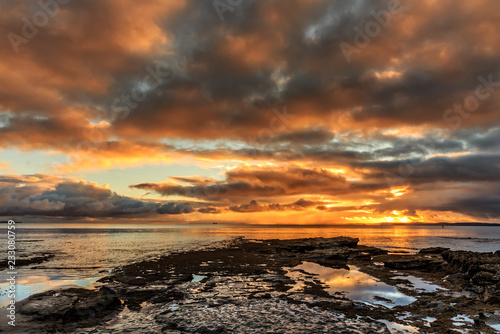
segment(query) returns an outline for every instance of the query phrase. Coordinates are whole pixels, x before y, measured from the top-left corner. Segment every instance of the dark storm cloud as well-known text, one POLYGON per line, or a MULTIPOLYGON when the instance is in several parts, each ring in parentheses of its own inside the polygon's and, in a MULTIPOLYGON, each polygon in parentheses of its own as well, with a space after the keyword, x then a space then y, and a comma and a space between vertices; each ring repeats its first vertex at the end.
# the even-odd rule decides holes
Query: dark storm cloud
MULTIPOLYGON (((25 45, 21 45, 19 56, 14 53, 8 40, 4 38, 1 56, 6 71, 0 101, 3 109, 17 113, 33 110, 56 120, 80 107, 81 117, 96 117, 111 106, 115 98, 128 91, 147 74, 146 67, 160 60, 170 63, 174 74, 168 82, 148 93, 148 98, 137 105, 125 119, 115 119, 110 132, 120 136, 206 138, 239 138, 244 140, 269 126, 271 109, 286 103, 296 117, 289 124, 290 129, 281 128, 275 140, 302 139, 300 135, 289 137, 290 133, 304 131, 303 126, 328 121, 340 115, 350 116, 343 126, 376 127, 411 124, 432 124, 439 127, 449 126, 443 120, 443 111, 460 102, 477 87, 479 76, 497 75, 500 62, 496 56, 499 43, 495 28, 500 14, 498 2, 490 0, 458 3, 454 1, 428 2, 401 1, 401 11, 391 16, 391 21, 348 65, 339 46, 342 42, 353 44, 356 33, 353 29, 374 20, 372 11, 379 12, 388 8, 388 2, 383 0, 348 3, 324 1, 304 1, 248 2, 229 14, 225 24, 221 24, 211 2, 182 1, 173 3, 156 0, 140 5, 130 1, 107 0, 98 2, 82 1, 62 5, 58 13, 25 45), (35 84, 43 77, 52 77, 41 88, 35 84), (22 73, 26 80, 20 80, 18 73, 22 73)), ((23 15, 30 17, 37 3, 27 2, 5 4, 1 32, 5 35, 10 32, 20 33, 23 15)), ((485 124, 495 117, 500 101, 499 94, 493 94, 475 115, 466 121, 470 124, 485 124)), ((59 130, 67 137, 78 140, 79 131, 74 131, 75 123, 84 123, 74 118, 73 123, 60 121, 59 130)), ((5 131, 21 133, 24 127, 14 121, 5 131)), ((317 133, 310 136, 314 142, 327 141, 331 137, 317 133)), ((57 146, 57 142, 45 140, 45 147, 57 146)), ((15 141, 22 143, 20 135, 15 141)))
POLYGON ((279 143, 286 142, 296 144, 320 144, 327 143, 334 138, 334 134, 327 130, 321 129, 317 129, 313 128, 313 129, 304 130, 295 132, 283 133, 272 138, 270 141, 279 143))
POLYGON ((408 138, 391 136, 388 138, 381 138, 381 145, 386 146, 386 147, 379 149, 375 149, 370 153, 372 159, 377 159, 389 157, 394 158, 405 156, 415 156, 420 157, 431 154, 438 153, 443 153, 445 154, 459 152, 463 152, 466 146, 464 142, 456 139, 426 138, 408 138))
POLYGON ((105 187, 101 187, 94 183, 46 176, 41 174, 22 176, 0 176, 0 216, 24 216, 28 215, 39 216, 91 217, 137 217, 152 216, 156 214, 174 214, 189 213, 194 211, 190 203, 168 203, 163 205, 159 203, 144 201, 120 195, 105 187))
POLYGON ((470 150, 478 150, 483 151, 498 152, 500 149, 500 127, 492 127, 488 129, 475 128, 477 129, 470 129, 459 131, 455 134, 455 136, 463 139, 467 143, 470 150))
POLYGON ((221 213, 221 210, 217 208, 213 207, 206 207, 204 208, 198 209, 198 212, 206 214, 217 214, 221 213))
POLYGON ((481 219, 494 219, 500 217, 499 205, 500 193, 500 181, 477 182, 476 183, 470 182, 456 183, 443 182, 439 182, 432 184, 422 184, 414 187, 410 195, 395 199, 391 201, 371 206, 374 209, 380 212, 389 212, 393 210, 401 210, 407 215, 418 217, 418 211, 428 210, 434 212, 458 213, 481 219))
POLYGON ((372 170, 366 175, 366 179, 383 179, 388 175, 392 175, 400 180, 409 184, 416 184, 431 183, 440 181, 451 182, 469 182, 500 181, 500 155, 475 155, 471 154, 452 158, 448 157, 435 157, 425 160, 376 161, 370 162, 364 162, 358 165, 372 170))
POLYGON ((189 213, 194 212, 194 210, 193 206, 189 203, 179 203, 172 202, 165 204, 158 208, 157 212, 161 214, 176 214, 189 213))
POLYGON ((250 197, 274 197, 296 195, 312 193, 338 193, 347 188, 345 180, 342 176, 326 170, 295 168, 272 168, 244 169, 230 170, 226 175, 226 181, 203 185, 198 185, 184 186, 172 182, 158 183, 144 183, 131 185, 130 187, 140 189, 154 191, 164 196, 177 195, 193 198, 216 200, 227 200, 236 201, 250 197))
POLYGON ((279 211, 292 210, 299 211, 304 209, 310 207, 320 204, 322 202, 314 201, 309 201, 301 199, 293 203, 285 204, 274 203, 268 204, 264 204, 260 203, 256 200, 252 200, 249 204, 242 204, 228 207, 228 210, 241 213, 250 212, 256 212, 279 211))
POLYGON ((496 219, 500 218, 500 195, 492 196, 486 196, 476 195, 478 196, 461 199, 447 204, 440 207, 433 207, 434 210, 455 212, 459 212, 475 217, 479 218, 496 219))
POLYGON ((247 182, 237 181, 239 182, 214 184, 203 186, 184 186, 171 183, 144 183, 131 185, 130 187, 140 189, 154 191, 164 196, 178 195, 191 198, 214 200, 218 201, 224 199, 236 200, 250 196, 277 196, 285 194, 285 190, 280 186, 254 185, 247 182))

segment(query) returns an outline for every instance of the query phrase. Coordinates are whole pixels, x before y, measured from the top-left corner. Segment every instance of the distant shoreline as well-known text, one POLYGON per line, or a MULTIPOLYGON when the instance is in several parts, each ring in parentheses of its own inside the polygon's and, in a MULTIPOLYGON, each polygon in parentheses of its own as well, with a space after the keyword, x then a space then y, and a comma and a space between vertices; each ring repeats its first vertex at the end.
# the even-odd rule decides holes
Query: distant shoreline
MULTIPOLYGON (((383 227, 398 226, 447 226, 451 227, 456 226, 475 226, 500 227, 500 223, 461 222, 453 223, 425 223, 421 222, 407 223, 389 223, 391 222, 372 224, 334 224, 264 224, 242 223, 221 222, 217 222, 218 227, 230 226, 235 227, 258 227, 262 228, 291 227, 317 228, 321 227, 325 228, 332 227, 378 227, 385 226, 383 227)), ((45 224, 85 224, 91 226, 91 225, 106 224, 129 225, 180 225, 187 226, 194 225, 192 226, 201 225, 211 226, 215 223, 206 221, 200 222, 184 223, 162 222, 115 222, 117 221, 109 222, 56 222, 58 221, 44 223, 36 222, 26 222, 16 221, 16 224, 38 224, 36 225, 45 224)), ((0 221, 0 224, 7 224, 9 221, 0 221)))

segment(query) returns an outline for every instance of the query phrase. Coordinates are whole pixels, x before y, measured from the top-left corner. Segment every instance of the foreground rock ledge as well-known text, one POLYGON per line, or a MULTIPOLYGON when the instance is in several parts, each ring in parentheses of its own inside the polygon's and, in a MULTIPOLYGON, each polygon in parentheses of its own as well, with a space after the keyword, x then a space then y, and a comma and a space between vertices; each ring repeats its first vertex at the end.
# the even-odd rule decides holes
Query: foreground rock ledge
POLYGON ((18 303, 19 320, 14 331, 9 327, 8 332, 29 333, 292 333, 392 333, 406 333, 452 333, 460 329, 467 329, 472 333, 495 333, 490 325, 499 321, 500 297, 500 253, 456 252, 438 248, 421 250, 419 254, 397 255, 378 248, 358 245, 358 239, 346 237, 285 240, 247 240, 239 238, 217 248, 166 255, 153 260, 136 263, 115 270, 113 274, 100 280, 103 286, 95 290, 81 289, 66 289, 38 294, 18 303), (416 299, 413 303, 390 308, 347 299, 342 293, 327 293, 325 284, 318 277, 307 272, 295 271, 306 279, 300 288, 287 272, 304 261, 335 269, 348 269, 353 266, 379 281, 392 286, 398 285, 398 290, 416 299), (404 277, 415 277, 444 288, 434 291, 420 291, 411 285, 404 277), (459 325, 453 318, 459 315, 472 319, 459 325), (437 318, 432 323, 428 317, 437 318))

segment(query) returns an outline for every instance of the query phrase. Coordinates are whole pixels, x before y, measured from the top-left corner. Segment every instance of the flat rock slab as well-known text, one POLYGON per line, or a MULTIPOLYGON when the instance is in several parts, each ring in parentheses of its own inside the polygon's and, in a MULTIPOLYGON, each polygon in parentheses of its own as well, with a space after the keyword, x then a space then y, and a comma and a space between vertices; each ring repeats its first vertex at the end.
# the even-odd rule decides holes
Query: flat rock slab
POLYGON ((392 269, 409 270, 419 269, 420 270, 429 270, 431 271, 441 266, 444 261, 440 256, 432 255, 424 255, 418 254, 416 255, 386 255, 377 257, 377 261, 383 262, 385 267, 392 269))

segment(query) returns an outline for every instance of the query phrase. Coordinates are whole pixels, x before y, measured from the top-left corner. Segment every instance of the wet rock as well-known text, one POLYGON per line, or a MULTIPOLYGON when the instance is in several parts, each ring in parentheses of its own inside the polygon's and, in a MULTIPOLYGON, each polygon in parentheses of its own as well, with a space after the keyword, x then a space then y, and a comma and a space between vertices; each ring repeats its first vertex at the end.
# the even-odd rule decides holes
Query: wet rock
POLYGON ((466 291, 471 292, 477 295, 483 295, 485 291, 485 288, 482 286, 476 285, 470 282, 463 285, 462 284, 462 288, 466 291))
POLYGON ((278 248, 287 250, 293 252, 302 252, 343 247, 348 247, 352 248, 357 246, 359 240, 358 238, 344 237, 336 237, 332 238, 311 238, 305 239, 283 240, 270 240, 272 244, 276 245, 278 248))
POLYGON ((346 261, 349 257, 351 255, 352 251, 351 249, 342 247, 343 248, 322 249, 313 251, 308 253, 308 255, 319 257, 321 257, 327 260, 331 260, 346 261))
POLYGON ((493 274, 500 275, 500 263, 486 263, 488 264, 483 264, 479 265, 478 269, 481 271, 484 271, 489 272, 493 274))
POLYGON ((443 258, 448 264, 446 267, 447 270, 451 272, 461 272, 472 276, 480 271, 485 271, 481 269, 486 265, 500 265, 500 256, 492 253, 482 253, 467 251, 447 251, 440 254, 443 258))
POLYGON ((156 317, 156 321, 166 324, 162 333, 167 333, 173 329, 183 332, 192 333, 320 333, 391 333, 384 324, 376 322, 367 322, 356 320, 346 321, 340 313, 309 307, 304 304, 290 303, 280 300, 251 300, 237 305, 229 303, 219 307, 207 308, 198 304, 192 304, 171 312, 156 317))
POLYGON ((159 303, 170 302, 176 300, 180 300, 184 298, 186 294, 178 289, 172 289, 164 293, 158 293, 155 297, 150 300, 150 302, 155 303, 159 303))
MULTIPOLYGON (((44 253, 39 256, 33 256, 25 258, 17 259, 16 260, 16 267, 28 266, 29 265, 35 264, 39 264, 47 261, 51 259, 55 256, 54 254, 44 253)), ((3 268, 7 267, 7 260, 2 260, 4 261, 0 261, 0 266, 3 268)))
POLYGON ((433 247, 429 248, 425 248, 420 250, 419 253, 422 254, 440 254, 446 251, 450 250, 450 248, 436 247, 433 247))
POLYGON ((125 303, 129 309, 134 310, 138 310, 142 307, 140 305, 144 302, 154 298, 159 298, 164 295, 166 290, 154 289, 145 289, 141 288, 137 289, 131 288, 131 290, 124 293, 122 297, 125 303))
POLYGON ((471 278, 471 282, 474 284, 482 286, 486 286, 495 284, 499 282, 500 281, 500 277, 497 275, 491 273, 491 272, 482 271, 477 273, 471 278))
POLYGON ((380 248, 370 246, 358 245, 355 250, 358 252, 361 252, 370 254, 372 256, 380 255, 384 255, 388 254, 388 251, 380 248))
POLYGON ((484 298, 484 302, 491 304, 493 304, 500 305, 500 292, 496 291, 498 292, 486 293, 485 292, 484 298))
POLYGON ((18 313, 28 317, 32 321, 46 320, 61 321, 66 323, 79 321, 87 323, 96 323, 106 315, 117 309, 121 306, 121 302, 118 298, 116 292, 108 288, 104 287, 99 290, 91 290, 79 288, 72 288, 64 290, 52 291, 34 295, 18 303, 18 313))
POLYGON ((328 239, 327 243, 329 244, 329 247, 356 247, 359 241, 359 238, 343 237, 335 237, 337 238, 332 238, 328 239))
POLYGON ((447 251, 441 254, 443 258, 448 262, 445 268, 448 271, 452 271, 463 273, 470 277, 470 281, 463 286, 464 290, 475 292, 484 302, 492 304, 500 304, 500 253, 481 253, 465 251, 447 251))
POLYGON ((369 253, 363 252, 356 252, 349 255, 349 260, 369 261, 371 260, 371 256, 369 253))
POLYGON ((465 280, 469 280, 469 277, 466 275, 462 273, 453 273, 455 274, 450 274, 444 277, 444 280, 449 282, 452 283, 457 283, 465 281, 465 280))
POLYGON ((111 289, 103 287, 98 292, 92 294, 86 298, 78 299, 70 309, 64 314, 63 318, 66 322, 85 321, 98 322, 99 319, 108 313, 119 308, 121 306, 121 302, 117 296, 116 292, 111 289))
POLYGON ((450 311, 455 309, 450 305, 446 305, 444 302, 440 301, 435 301, 430 303, 427 306, 427 308, 432 310, 432 312, 441 313, 446 311, 450 311))
POLYGON ((34 320, 39 320, 55 318, 59 319, 63 317, 64 314, 80 296, 88 293, 88 290, 84 289, 68 289, 59 292, 55 291, 50 291, 34 295, 19 302, 18 303, 18 312, 22 315, 29 316, 34 320))
POLYGON ((384 264, 385 267, 392 269, 410 270, 414 269, 427 270, 433 270, 439 267, 444 262, 434 257, 427 257, 415 255, 410 255, 406 256, 404 255, 400 256, 394 255, 390 255, 380 259, 384 264))

